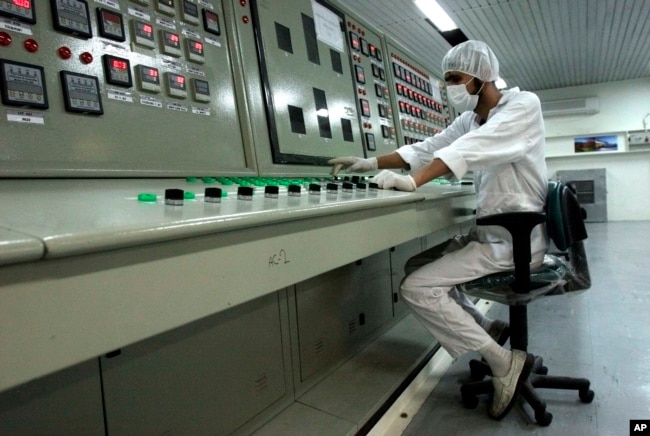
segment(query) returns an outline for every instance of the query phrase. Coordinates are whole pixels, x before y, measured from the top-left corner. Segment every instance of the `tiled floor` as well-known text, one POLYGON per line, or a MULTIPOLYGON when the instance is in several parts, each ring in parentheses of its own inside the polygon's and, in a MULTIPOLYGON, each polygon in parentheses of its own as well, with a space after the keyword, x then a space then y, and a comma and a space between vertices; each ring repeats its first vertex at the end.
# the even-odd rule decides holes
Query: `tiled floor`
MULTIPOLYGON (((487 416, 487 398, 482 398, 478 408, 473 410, 463 408, 459 391, 460 385, 469 375, 467 362, 476 356, 467 355, 455 361, 404 432, 404 436, 441 435, 586 435, 628 435, 630 419, 650 419, 650 261, 650 222, 588 223, 589 238, 586 244, 593 286, 587 292, 544 298, 529 305, 529 351, 543 356, 550 374, 585 377, 590 379, 596 395, 592 404, 583 404, 575 391, 541 391, 554 418, 549 427, 538 426, 530 417, 528 407, 517 406, 501 421, 494 421, 487 416)), ((488 316, 507 319, 507 307, 496 304, 488 316)))

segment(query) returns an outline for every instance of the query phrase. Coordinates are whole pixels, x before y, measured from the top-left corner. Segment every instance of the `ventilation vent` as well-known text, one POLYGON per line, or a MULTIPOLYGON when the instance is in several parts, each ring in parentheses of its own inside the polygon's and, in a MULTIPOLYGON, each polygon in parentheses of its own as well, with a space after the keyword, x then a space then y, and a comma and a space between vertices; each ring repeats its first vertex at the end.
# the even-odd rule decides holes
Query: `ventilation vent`
POLYGON ((594 114, 599 112, 599 97, 589 97, 587 98, 572 99, 564 100, 541 102, 542 112, 544 117, 569 115, 586 114, 594 114))

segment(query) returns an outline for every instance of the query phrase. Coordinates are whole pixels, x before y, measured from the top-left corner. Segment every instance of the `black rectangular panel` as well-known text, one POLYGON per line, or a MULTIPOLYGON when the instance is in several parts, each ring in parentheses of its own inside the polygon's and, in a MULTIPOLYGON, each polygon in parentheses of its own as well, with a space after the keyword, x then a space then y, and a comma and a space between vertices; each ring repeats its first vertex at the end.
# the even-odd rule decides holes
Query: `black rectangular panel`
MULTIPOLYGON (((329 115, 317 115, 319 127, 320 136, 327 138, 332 138, 331 126, 330 124, 329 115)), ((316 88, 313 89, 315 105, 317 111, 326 111, 328 110, 326 98, 324 91, 316 88)))
POLYGON ((294 106, 288 105, 289 117, 290 118, 291 130, 294 133, 302 134, 306 134, 306 130, 303 111, 301 108, 294 106))
POLYGON ((341 55, 338 51, 331 49, 330 48, 330 53, 332 68, 334 71, 340 74, 343 74, 343 71, 341 55))
POLYGON ((315 64, 320 65, 320 61, 319 54, 317 37, 316 33, 314 19, 304 14, 301 14, 302 16, 303 31, 304 31, 307 54, 309 61, 315 64))
POLYGON ((341 124, 343 135, 343 137, 344 141, 349 142, 354 142, 354 139, 351 120, 345 118, 341 118, 341 124))
POLYGON ((293 53, 290 29, 276 22, 275 25, 276 35, 278 46, 280 49, 289 53, 293 53))

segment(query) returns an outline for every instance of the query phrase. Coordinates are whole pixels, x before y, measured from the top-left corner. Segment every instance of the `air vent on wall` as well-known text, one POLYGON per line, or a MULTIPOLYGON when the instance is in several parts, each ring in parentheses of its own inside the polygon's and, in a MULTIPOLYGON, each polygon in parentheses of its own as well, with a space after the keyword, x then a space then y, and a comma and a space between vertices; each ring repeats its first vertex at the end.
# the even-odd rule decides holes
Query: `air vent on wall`
POLYGON ((588 114, 594 114, 599 112, 599 97, 587 97, 589 98, 584 98, 561 100, 541 102, 542 112, 544 117, 569 115, 588 114))

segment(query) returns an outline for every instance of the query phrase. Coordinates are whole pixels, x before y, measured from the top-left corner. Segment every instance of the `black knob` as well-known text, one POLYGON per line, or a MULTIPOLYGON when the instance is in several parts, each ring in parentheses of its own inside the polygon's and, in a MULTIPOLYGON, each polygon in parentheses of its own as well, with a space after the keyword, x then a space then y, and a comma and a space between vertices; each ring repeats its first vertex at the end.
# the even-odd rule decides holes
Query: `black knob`
POLYGON ((205 189, 205 195, 204 200, 205 202, 214 203, 219 203, 221 202, 222 192, 221 188, 213 187, 209 187, 205 189))
POLYGON ((173 189, 165 189, 165 203, 169 205, 183 205, 184 195, 184 191, 181 189, 177 189, 171 188, 173 189))

